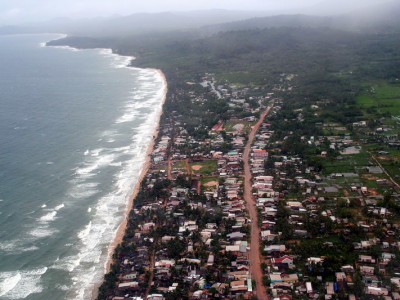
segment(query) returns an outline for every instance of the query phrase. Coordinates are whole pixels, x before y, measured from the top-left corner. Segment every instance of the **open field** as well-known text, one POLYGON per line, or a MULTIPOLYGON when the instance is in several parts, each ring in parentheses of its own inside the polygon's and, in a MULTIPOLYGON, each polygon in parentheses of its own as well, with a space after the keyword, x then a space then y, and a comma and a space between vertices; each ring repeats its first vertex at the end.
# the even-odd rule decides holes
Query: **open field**
POLYGON ((209 175, 213 174, 212 173, 217 171, 217 161, 215 160, 203 160, 205 161, 197 162, 193 162, 189 164, 191 169, 194 174, 209 175))
POLYGON ((203 177, 199 180, 201 181, 201 185, 204 190, 216 190, 216 188, 218 185, 218 177, 203 177))
POLYGON ((173 163, 172 167, 175 169, 184 169, 185 171, 186 167, 185 161, 177 161, 173 163))
POLYGON ((375 108, 381 113, 388 112, 396 116, 400 116, 400 85, 396 85, 385 83, 376 83, 368 88, 368 91, 361 95, 356 98, 357 102, 361 107, 366 108, 375 108))
POLYGON ((256 122, 237 121, 229 121, 224 124, 224 128, 226 132, 230 132, 241 131, 248 133, 250 132, 251 128, 255 123, 256 122), (243 129, 240 128, 242 127, 243 129))
POLYGON ((370 166, 371 162, 370 155, 366 151, 362 151, 358 154, 348 155, 341 155, 342 159, 329 159, 329 158, 322 160, 323 165, 325 174, 340 173, 356 172, 362 167, 370 166))

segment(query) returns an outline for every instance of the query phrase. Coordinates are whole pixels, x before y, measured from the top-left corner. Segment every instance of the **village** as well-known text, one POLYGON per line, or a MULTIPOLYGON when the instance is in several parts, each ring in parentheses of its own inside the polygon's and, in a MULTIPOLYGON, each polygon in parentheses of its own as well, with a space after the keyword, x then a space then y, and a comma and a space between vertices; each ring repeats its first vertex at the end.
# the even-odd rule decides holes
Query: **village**
POLYGON ((304 125, 306 121, 319 116, 327 100, 296 108, 285 105, 285 94, 292 90, 291 80, 294 75, 282 73, 278 82, 269 90, 215 83, 214 74, 205 74, 199 83, 187 82, 187 87, 174 96, 188 99, 197 108, 214 99, 224 100, 229 108, 221 119, 211 126, 199 123, 191 135, 185 117, 176 110, 164 115, 156 145, 150 155, 151 166, 143 181, 130 216, 123 242, 116 250, 108 287, 112 292, 108 298, 113 300, 132 299, 160 300, 173 299, 377 299, 400 300, 400 226, 399 163, 397 154, 398 126, 396 119, 384 119, 371 125, 364 119, 349 124, 315 121, 311 129, 304 125), (370 147, 378 139, 385 147, 370 147))

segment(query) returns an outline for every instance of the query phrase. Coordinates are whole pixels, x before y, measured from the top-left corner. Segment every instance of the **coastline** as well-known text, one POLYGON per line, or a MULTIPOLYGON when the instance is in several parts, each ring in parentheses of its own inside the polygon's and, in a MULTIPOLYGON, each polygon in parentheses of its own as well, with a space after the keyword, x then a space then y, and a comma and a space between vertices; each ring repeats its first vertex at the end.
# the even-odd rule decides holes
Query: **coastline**
MULTIPOLYGON (((161 116, 163 113, 163 107, 167 97, 168 87, 166 78, 163 72, 159 69, 151 68, 146 68, 149 70, 155 70, 161 78, 163 82, 163 93, 161 101, 161 108, 157 118, 157 124, 153 132, 152 139, 148 145, 145 158, 139 175, 131 191, 127 195, 127 201, 123 211, 123 218, 119 224, 114 234, 114 238, 109 244, 107 248, 107 256, 103 268, 103 275, 107 274, 110 270, 111 266, 114 261, 112 257, 115 251, 115 249, 122 241, 126 231, 130 212, 133 208, 135 198, 139 192, 141 183, 148 172, 150 168, 151 164, 150 154, 153 152, 156 139, 158 135, 161 116)), ((133 68, 137 68, 132 65, 132 60, 137 59, 133 56, 126 56, 115 53, 109 48, 90 48, 93 50, 105 51, 108 55, 126 58, 126 60, 119 67, 133 68)), ((90 299, 96 299, 98 294, 98 290, 104 279, 104 275, 98 282, 94 282, 91 287, 86 287, 90 291, 91 289, 91 295, 88 295, 90 299)), ((49 47, 60 48, 73 51, 86 50, 84 49, 78 48, 65 45, 65 46, 48 45, 49 41, 40 43, 40 47, 49 47)), ((59 33, 57 38, 51 41, 62 39, 69 35, 59 33)))
MULTIPOLYGON (((163 113, 163 106, 166 100, 168 89, 166 78, 162 71, 159 69, 151 69, 158 73, 161 77, 163 81, 163 96, 161 102, 162 107, 158 116, 158 123, 154 130, 153 134, 153 138, 149 144, 146 153, 146 157, 144 162, 139 176, 129 196, 123 215, 123 219, 117 229, 115 235, 114 239, 109 243, 108 250, 107 259, 104 266, 104 274, 107 274, 110 270, 111 265, 114 261, 112 257, 116 247, 122 242, 127 227, 129 214, 132 209, 134 204, 134 200, 140 190, 140 185, 142 181, 150 169, 151 163, 150 154, 154 151, 155 142, 159 132, 160 122, 161 116, 163 113)), ((91 298, 93 300, 97 298, 98 290, 103 281, 103 277, 101 282, 94 285, 91 298)))
MULTIPOLYGON (((150 155, 153 152, 155 144, 155 140, 158 134, 159 130, 159 125, 160 119, 163 111, 162 108, 158 116, 158 123, 153 133, 153 138, 148 147, 146 153, 146 158, 139 176, 129 197, 127 205, 124 212, 124 218, 118 227, 114 240, 110 244, 108 252, 108 256, 107 261, 105 267, 105 273, 108 273, 110 271, 110 267, 113 261, 112 255, 117 245, 122 242, 123 237, 125 233, 126 228, 129 214, 133 207, 135 197, 136 197, 140 189, 140 185, 146 174, 147 174, 151 164, 150 155)), ((153 69, 162 77, 164 84, 164 94, 162 100, 162 106, 164 105, 166 98, 168 89, 166 79, 164 75, 161 70, 157 69, 153 69)))

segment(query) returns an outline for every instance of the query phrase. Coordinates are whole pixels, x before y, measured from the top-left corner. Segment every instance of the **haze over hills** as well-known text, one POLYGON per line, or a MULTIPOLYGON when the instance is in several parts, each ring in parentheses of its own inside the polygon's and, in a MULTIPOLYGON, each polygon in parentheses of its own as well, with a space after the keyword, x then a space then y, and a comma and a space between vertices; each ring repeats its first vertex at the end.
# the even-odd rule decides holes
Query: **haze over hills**
POLYGON ((71 35, 100 36, 120 36, 142 34, 153 32, 162 32, 176 30, 188 30, 204 26, 232 22, 246 19, 271 15, 271 12, 243 11, 219 10, 206 10, 202 11, 176 12, 146 13, 139 13, 126 16, 116 16, 108 18, 101 18, 74 20, 66 18, 55 19, 47 22, 28 24, 21 26, 8 26, 0 27, 0 33, 33 32, 64 32, 71 35))
POLYGON ((120 37, 172 31, 192 31, 198 29, 195 33, 202 36, 224 31, 258 28, 283 27, 329 27, 344 30, 360 30, 373 28, 384 29, 391 27, 398 27, 400 23, 398 16, 400 11, 400 3, 396 1, 384 1, 384 3, 371 5, 371 1, 354 1, 346 6, 343 0, 333 3, 327 0, 317 5, 303 10, 282 12, 272 11, 239 11, 218 9, 214 10, 203 10, 183 12, 138 13, 126 16, 118 16, 75 20, 67 18, 58 18, 47 22, 26 24, 19 26, 8 26, 0 27, 0 34, 46 32, 62 32, 74 36, 107 37, 120 37), (346 12, 339 15, 339 11, 346 12))
POLYGON ((332 1, 328 0, 324 0, 316 4, 303 9, 298 10, 297 13, 312 15, 328 16, 337 15, 347 14, 359 11, 365 10, 370 10, 370 9, 378 6, 385 5, 391 2, 395 3, 397 1, 389 0, 381 0, 377 5, 377 2, 373 0, 338 0, 332 1))
POLYGON ((399 17, 400 9, 400 2, 396 1, 392 1, 380 5, 376 5, 365 7, 361 9, 354 10, 348 13, 332 16, 322 16, 302 14, 282 15, 255 18, 228 23, 207 26, 203 29, 210 34, 215 32, 248 29, 259 29, 281 27, 310 27, 314 28, 321 27, 328 27, 343 30, 360 31, 373 29, 375 30, 400 29, 400 21, 399 17))

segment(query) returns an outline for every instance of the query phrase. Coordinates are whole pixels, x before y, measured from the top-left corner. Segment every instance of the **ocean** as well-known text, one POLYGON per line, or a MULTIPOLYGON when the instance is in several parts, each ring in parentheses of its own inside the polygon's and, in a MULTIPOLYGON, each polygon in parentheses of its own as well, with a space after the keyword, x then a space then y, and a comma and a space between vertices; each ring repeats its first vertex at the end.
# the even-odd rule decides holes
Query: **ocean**
POLYGON ((128 198, 143 166, 147 149, 157 125, 165 89, 163 78, 155 70, 126 67, 132 58, 114 55, 108 49, 78 50, 69 48, 45 47, 42 43, 60 37, 53 34, 37 35, 18 35, 0 36, 0 157, 0 300, 23 299, 89 299, 95 285, 101 282, 110 244, 123 217, 128 198))

